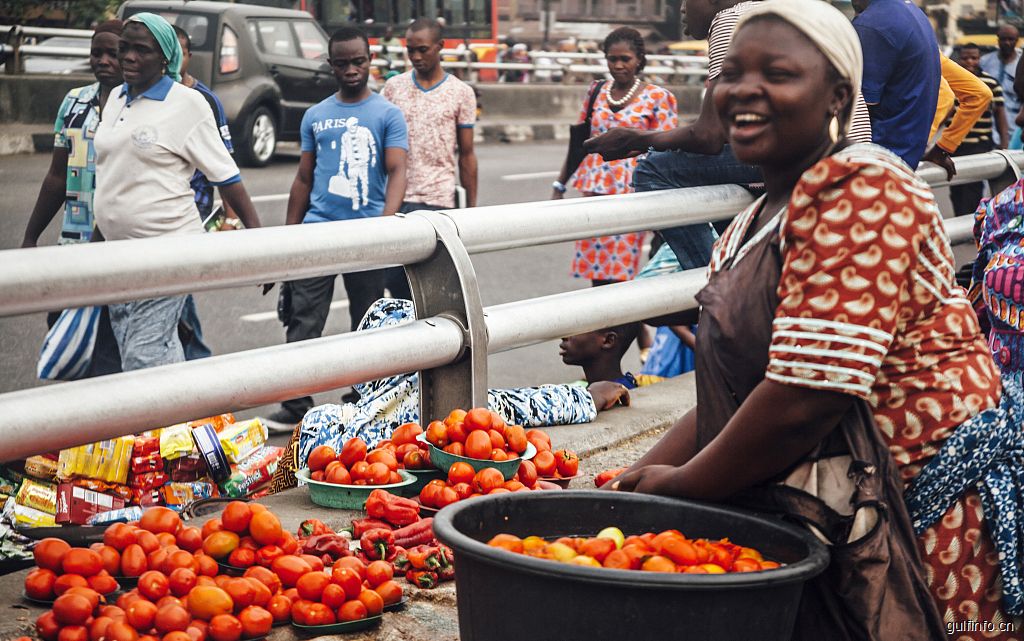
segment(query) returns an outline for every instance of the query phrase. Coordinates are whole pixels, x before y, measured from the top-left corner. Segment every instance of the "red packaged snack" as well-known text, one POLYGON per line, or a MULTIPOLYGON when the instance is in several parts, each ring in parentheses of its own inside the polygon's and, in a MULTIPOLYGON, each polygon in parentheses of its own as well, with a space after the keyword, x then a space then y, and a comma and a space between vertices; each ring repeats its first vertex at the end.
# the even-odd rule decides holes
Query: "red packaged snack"
POLYGON ((101 513, 125 507, 126 501, 120 497, 94 491, 69 483, 63 483, 58 486, 57 495, 57 513, 54 520, 58 523, 69 523, 79 525, 84 525, 90 516, 101 513))
POLYGON ((136 456, 131 459, 131 474, 138 475, 155 472, 161 472, 164 468, 163 460, 158 452, 142 456, 136 456))
POLYGON ((133 502, 145 508, 150 507, 164 505, 164 500, 160 488, 146 490, 139 490, 137 489, 133 491, 133 502))
POLYGON ((170 479, 169 475, 164 472, 152 472, 150 473, 135 475, 130 479, 130 484, 133 489, 142 491, 157 488, 167 483, 170 479))
POLYGON ((160 447, 160 441, 158 437, 154 436, 140 436, 135 438, 133 446, 132 457, 144 457, 154 453, 159 455, 160 447))
POLYGON ((207 474, 207 469, 205 461, 198 456, 186 456, 166 462, 166 469, 172 481, 177 482, 190 482, 198 480, 207 474))

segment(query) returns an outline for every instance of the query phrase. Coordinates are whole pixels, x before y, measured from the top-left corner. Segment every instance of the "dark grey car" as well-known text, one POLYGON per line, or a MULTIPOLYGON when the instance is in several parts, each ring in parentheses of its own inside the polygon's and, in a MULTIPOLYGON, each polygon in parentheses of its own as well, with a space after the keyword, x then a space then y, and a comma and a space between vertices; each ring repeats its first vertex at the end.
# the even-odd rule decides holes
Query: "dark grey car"
POLYGON ((229 123, 237 156, 244 165, 263 166, 272 158, 277 141, 298 141, 301 119, 306 109, 336 91, 335 81, 327 62, 328 37, 307 12, 251 5, 204 1, 156 0, 131 0, 120 7, 119 16, 123 18, 144 11, 156 13, 189 32, 192 42, 190 73, 211 88, 222 101, 229 123))

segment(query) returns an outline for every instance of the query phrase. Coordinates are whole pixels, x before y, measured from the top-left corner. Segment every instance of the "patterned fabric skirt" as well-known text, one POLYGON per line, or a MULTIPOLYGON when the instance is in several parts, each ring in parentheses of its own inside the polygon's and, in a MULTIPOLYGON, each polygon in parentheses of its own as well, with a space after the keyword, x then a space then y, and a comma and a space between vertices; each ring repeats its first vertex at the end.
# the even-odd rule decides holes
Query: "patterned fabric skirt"
POLYGON ((595 280, 625 281, 634 278, 638 272, 640 257, 646 232, 640 232, 580 240, 576 241, 575 253, 572 265, 572 273, 574 277, 595 280))
POLYGON ((1024 641, 1024 620, 1007 615, 1000 605, 1002 590, 998 556, 984 520, 981 497, 973 490, 966 493, 951 506, 942 519, 926 530, 918 539, 930 591, 935 598, 950 634, 949 641, 1024 641))

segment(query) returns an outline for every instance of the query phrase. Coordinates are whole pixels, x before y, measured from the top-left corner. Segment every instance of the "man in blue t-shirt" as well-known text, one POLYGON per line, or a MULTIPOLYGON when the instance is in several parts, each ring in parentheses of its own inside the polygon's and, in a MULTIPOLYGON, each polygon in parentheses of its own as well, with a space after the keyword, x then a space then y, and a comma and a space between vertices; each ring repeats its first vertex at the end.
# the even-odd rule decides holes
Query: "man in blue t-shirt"
MULTIPOLYGON (((371 58, 367 36, 354 27, 343 27, 332 35, 329 45, 329 60, 340 90, 306 111, 301 124, 301 156, 288 201, 286 224, 317 224, 395 214, 401 205, 406 189, 407 128, 401 110, 367 88, 371 58)), ((321 336, 329 312, 336 277, 332 275, 288 282, 282 289, 279 311, 288 343, 321 336)), ((384 270, 342 274, 349 301, 351 328, 356 328, 367 310, 384 292, 384 270)), ((289 431, 313 404, 311 396, 283 402, 281 408, 265 420, 269 428, 289 431)))
POLYGON ((912 169, 916 169, 927 145, 932 121, 936 110, 941 73, 938 46, 930 23, 922 11, 911 0, 853 0, 853 7, 858 14, 852 22, 860 38, 864 58, 862 92, 870 112, 873 141, 900 156, 912 169))

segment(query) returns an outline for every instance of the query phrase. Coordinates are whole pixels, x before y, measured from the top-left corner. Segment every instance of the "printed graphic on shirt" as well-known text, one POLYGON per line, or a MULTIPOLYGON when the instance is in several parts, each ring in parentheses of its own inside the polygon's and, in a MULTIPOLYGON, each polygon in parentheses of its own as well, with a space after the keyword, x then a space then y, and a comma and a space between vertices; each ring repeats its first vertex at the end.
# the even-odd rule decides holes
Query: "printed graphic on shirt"
MULTIPOLYGON (((334 195, 351 199, 352 210, 359 210, 361 206, 367 206, 369 199, 369 169, 376 166, 378 161, 378 149, 372 133, 368 128, 359 125, 358 117, 352 116, 344 121, 342 132, 337 143, 340 148, 338 173, 330 178, 327 190, 334 195)), ((330 145, 334 150, 336 142, 332 140, 330 145)), ((314 132, 321 123, 314 123, 314 132)), ((318 148, 322 143, 318 143, 318 148)))

